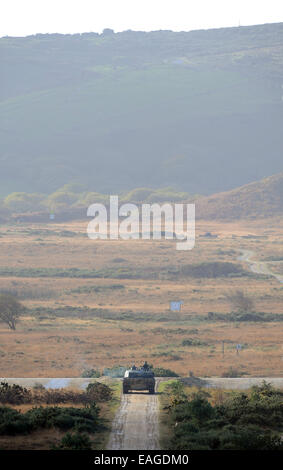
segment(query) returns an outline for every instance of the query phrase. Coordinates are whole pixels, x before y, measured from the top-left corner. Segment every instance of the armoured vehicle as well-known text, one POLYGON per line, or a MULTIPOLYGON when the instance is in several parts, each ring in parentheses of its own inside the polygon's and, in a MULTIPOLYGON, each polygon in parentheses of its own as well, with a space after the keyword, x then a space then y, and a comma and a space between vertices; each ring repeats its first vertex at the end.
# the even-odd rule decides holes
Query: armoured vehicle
POLYGON ((131 390, 148 390, 150 394, 154 394, 155 388, 155 381, 154 374, 149 368, 144 366, 138 369, 134 366, 125 372, 123 380, 123 393, 126 394, 131 390))

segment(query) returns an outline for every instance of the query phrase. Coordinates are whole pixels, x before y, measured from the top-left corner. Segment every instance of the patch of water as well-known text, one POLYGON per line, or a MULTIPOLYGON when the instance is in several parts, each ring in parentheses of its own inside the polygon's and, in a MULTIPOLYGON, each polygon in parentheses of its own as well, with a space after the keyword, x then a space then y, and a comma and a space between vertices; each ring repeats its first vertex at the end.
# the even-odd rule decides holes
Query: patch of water
POLYGON ((57 389, 64 388, 68 386, 71 380, 72 379, 66 378, 52 378, 43 386, 47 389, 57 389))

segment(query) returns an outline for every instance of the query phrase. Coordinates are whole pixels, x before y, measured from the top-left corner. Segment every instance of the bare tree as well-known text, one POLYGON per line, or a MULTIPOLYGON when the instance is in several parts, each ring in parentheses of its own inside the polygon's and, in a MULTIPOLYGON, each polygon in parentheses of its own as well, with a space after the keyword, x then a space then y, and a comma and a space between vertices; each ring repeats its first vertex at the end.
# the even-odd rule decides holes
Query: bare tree
POLYGON ((231 305, 232 311, 245 312, 250 312, 254 310, 254 302, 252 298, 247 295, 241 290, 237 290, 233 292, 225 295, 227 300, 231 305))
POLYGON ((8 325, 10 329, 15 330, 16 328, 16 324, 20 315, 22 314, 25 308, 19 301, 12 296, 7 294, 0 294, 0 320, 8 325))

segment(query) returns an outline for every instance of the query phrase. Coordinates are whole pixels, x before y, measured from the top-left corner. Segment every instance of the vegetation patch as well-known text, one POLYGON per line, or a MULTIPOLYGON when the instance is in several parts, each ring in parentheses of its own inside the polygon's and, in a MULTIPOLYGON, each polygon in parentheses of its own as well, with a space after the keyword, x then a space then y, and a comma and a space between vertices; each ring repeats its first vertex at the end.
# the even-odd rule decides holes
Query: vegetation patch
POLYGON ((43 429, 57 428, 61 430, 65 430, 74 429, 78 431, 93 433, 98 429, 99 423, 99 411, 95 403, 90 404, 92 405, 83 408, 63 407, 35 407, 23 413, 5 406, 0 406, 0 435, 12 435, 29 433, 36 430, 43 429))
POLYGON ((198 339, 192 338, 187 338, 183 340, 181 344, 183 345, 181 346, 205 346, 208 344, 198 339))
POLYGON ((249 275, 249 273, 241 267, 241 265, 229 262, 206 262, 192 265, 185 265, 180 268, 180 273, 185 276, 191 277, 202 278, 208 278, 229 277, 236 276, 249 275))
POLYGON ((15 405, 26 404, 58 404, 69 403, 90 405, 95 402, 104 402, 112 400, 112 391, 110 387, 105 384, 98 382, 90 383, 87 387, 85 391, 81 392, 65 389, 45 389, 42 385, 36 386, 31 390, 16 384, 11 385, 6 382, 1 382, 0 387, 0 404, 7 404, 15 405))
POLYGON ((156 377, 178 377, 178 374, 170 369, 161 367, 152 367, 152 371, 153 371, 156 377))
POLYGON ((52 446, 52 450, 92 450, 92 443, 88 435, 85 433, 76 432, 72 433, 68 432, 61 440, 56 446, 52 446))
POLYGON ((83 371, 81 375, 82 378, 99 378, 101 375, 100 371, 95 369, 87 369, 83 371))
POLYGON ((259 312, 253 312, 249 313, 241 312, 233 312, 226 314, 221 314, 213 312, 209 312, 207 316, 203 318, 206 320, 212 321, 235 322, 283 322, 283 314, 278 314, 259 312))
POLYGON ((111 285, 95 286, 83 286, 73 289, 67 291, 67 293, 74 294, 82 294, 95 292, 95 293, 109 290, 116 290, 123 289, 126 287, 122 284, 109 284, 111 285))
POLYGON ((270 384, 264 383, 259 386, 254 386, 248 393, 236 392, 224 398, 222 405, 214 405, 209 401, 210 395, 206 390, 200 389, 189 396, 181 382, 174 382, 168 385, 164 393, 167 393, 166 402, 168 433, 171 437, 167 448, 177 450, 283 450, 283 445, 281 437, 282 432, 283 406, 282 408, 283 392, 275 389, 270 384))

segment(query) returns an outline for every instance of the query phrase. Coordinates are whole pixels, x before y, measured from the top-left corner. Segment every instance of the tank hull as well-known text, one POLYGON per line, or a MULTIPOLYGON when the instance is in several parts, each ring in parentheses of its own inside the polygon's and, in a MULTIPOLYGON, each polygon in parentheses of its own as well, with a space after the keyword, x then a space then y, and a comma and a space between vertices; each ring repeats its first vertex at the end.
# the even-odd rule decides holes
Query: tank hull
POLYGON ((150 393, 154 393, 155 387, 155 379, 153 378, 144 378, 140 377, 142 378, 124 378, 123 381, 123 393, 127 393, 134 390, 137 391, 142 391, 146 390, 150 393))

